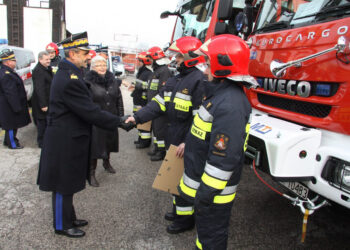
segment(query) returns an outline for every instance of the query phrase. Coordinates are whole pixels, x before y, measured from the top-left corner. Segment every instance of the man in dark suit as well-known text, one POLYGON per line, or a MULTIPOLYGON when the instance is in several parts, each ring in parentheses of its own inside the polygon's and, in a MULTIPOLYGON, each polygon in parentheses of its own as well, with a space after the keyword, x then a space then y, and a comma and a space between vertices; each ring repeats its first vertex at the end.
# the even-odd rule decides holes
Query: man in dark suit
POLYGON ((38 131, 37 138, 38 147, 42 148, 43 138, 47 124, 46 119, 48 108, 50 92, 51 84, 53 76, 52 67, 51 69, 50 62, 51 62, 49 53, 45 51, 39 52, 38 58, 39 62, 35 67, 32 73, 33 83, 34 89, 32 99, 32 108, 33 116, 36 120, 37 130, 38 131))
POLYGON ((59 68, 53 79, 50 95, 48 122, 43 143, 40 161, 38 177, 38 184, 41 191, 52 191, 53 219, 53 224, 56 234, 61 234, 70 237, 81 237, 85 235, 85 232, 77 228, 88 224, 87 220, 77 220, 73 204, 73 195, 85 188, 86 180, 89 176, 90 145, 92 125, 111 131, 116 130, 118 126, 128 131, 133 126, 124 122, 126 117, 122 118, 101 110, 100 107, 92 102, 89 86, 83 79, 82 69, 87 66, 87 62, 90 57, 88 45, 87 33, 83 32, 66 39, 61 42, 64 49, 66 58, 59 63, 59 68))
POLYGON ((16 66, 16 60, 14 52, 11 49, 5 48, 0 53, 0 124, 5 131, 5 137, 3 145, 11 149, 21 149, 23 148, 16 137, 17 129, 26 126, 31 122, 28 110, 26 93, 24 87, 23 81, 14 70, 16 66))

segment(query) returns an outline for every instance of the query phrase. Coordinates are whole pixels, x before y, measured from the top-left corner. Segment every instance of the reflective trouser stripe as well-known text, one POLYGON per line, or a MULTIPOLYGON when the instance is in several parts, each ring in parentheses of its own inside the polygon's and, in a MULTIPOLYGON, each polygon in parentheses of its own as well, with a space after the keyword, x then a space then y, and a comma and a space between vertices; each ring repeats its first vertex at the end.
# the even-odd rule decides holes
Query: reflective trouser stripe
POLYGON ((17 147, 14 137, 14 132, 13 130, 9 130, 8 132, 10 143, 12 148, 17 148, 17 147))
POLYGON ((199 241, 198 237, 197 235, 196 244, 197 248, 201 250, 203 249, 202 246, 202 245, 199 241))
POLYGON ((150 133, 146 133, 143 132, 139 133, 139 135, 141 138, 142 139, 150 139, 151 138, 151 134, 150 133))
POLYGON ((55 205, 56 203, 55 212, 55 224, 56 230, 62 230, 63 228, 63 209, 63 198, 61 193, 56 192, 56 198, 55 205))
POLYGON ((161 140, 157 141, 157 146, 161 148, 164 148, 165 146, 165 141, 164 140, 161 140))
POLYGON ((183 177, 184 178, 183 176, 180 181, 180 184, 179 185, 182 192, 187 195, 193 198, 197 195, 196 194, 197 190, 189 187, 185 184, 184 183, 183 177))
POLYGON ((216 189, 223 190, 225 187, 227 183, 227 181, 220 180, 210 176, 204 172, 201 178, 203 182, 207 185, 216 189))
POLYGON ((246 134, 246 136, 244 146, 244 151, 246 151, 248 143, 249 135, 250 127, 250 123, 247 123, 246 126, 245 130, 246 134))
POLYGON ((185 207, 176 206, 176 214, 179 215, 193 215, 194 211, 194 207, 193 206, 185 207))
POLYGON ((228 195, 218 195, 214 197, 214 203, 221 204, 228 203, 234 200, 236 193, 228 195))
POLYGON ((176 200, 174 195, 173 198, 173 204, 176 205, 176 200))

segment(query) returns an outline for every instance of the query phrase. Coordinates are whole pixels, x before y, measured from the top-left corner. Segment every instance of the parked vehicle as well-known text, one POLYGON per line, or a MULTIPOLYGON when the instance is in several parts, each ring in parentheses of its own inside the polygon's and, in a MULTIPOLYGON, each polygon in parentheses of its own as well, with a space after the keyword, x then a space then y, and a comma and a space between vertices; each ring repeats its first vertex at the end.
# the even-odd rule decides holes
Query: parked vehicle
POLYGON ((125 72, 128 74, 134 74, 135 72, 135 65, 131 63, 124 63, 125 72))
POLYGON ((18 75, 22 78, 27 96, 27 100, 30 100, 31 97, 33 92, 33 87, 32 74, 31 67, 34 62, 35 64, 35 58, 33 53, 31 50, 13 46, 5 45, 0 45, 0 51, 6 48, 12 49, 14 51, 16 59, 17 62, 15 71, 16 71, 18 75))
POLYGON ((124 65, 120 56, 111 56, 112 67, 115 74, 119 77, 125 77, 126 75, 125 69, 124 65))

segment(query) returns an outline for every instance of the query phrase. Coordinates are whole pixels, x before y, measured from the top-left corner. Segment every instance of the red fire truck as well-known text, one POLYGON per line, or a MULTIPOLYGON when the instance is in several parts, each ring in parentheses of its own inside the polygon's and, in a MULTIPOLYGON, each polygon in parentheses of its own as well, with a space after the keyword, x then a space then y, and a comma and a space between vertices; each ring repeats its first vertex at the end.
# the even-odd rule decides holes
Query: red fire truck
POLYGON ((308 210, 313 211, 329 203, 335 203, 350 209, 350 89, 348 85, 350 81, 350 49, 349 45, 350 31, 350 1, 346 0, 216 0, 181 0, 175 12, 163 12, 161 17, 176 15, 177 19, 173 35, 173 41, 182 36, 195 36, 204 41, 217 34, 230 33, 244 37, 251 49, 249 73, 256 78, 260 86, 256 89, 251 89, 246 92, 253 108, 253 119, 251 124, 248 150, 245 155, 253 160, 253 165, 271 176, 273 180, 281 184, 290 193, 284 194, 278 192, 300 207, 302 211, 308 210))

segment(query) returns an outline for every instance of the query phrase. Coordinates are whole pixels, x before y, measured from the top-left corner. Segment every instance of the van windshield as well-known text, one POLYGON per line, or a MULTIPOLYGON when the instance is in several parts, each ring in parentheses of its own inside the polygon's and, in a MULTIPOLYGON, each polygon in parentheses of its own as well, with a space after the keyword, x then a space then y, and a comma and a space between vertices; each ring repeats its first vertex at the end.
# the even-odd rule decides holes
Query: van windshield
POLYGON ((322 22, 326 20, 342 18, 350 15, 350 2, 347 0, 265 0, 256 24, 255 33, 267 32, 314 24, 318 22, 322 22))
POLYGON ((14 50, 15 55, 16 59, 16 69, 20 69, 28 67, 30 67, 31 63, 34 63, 35 61, 35 59, 33 53, 28 51, 17 49, 19 50, 14 50))

